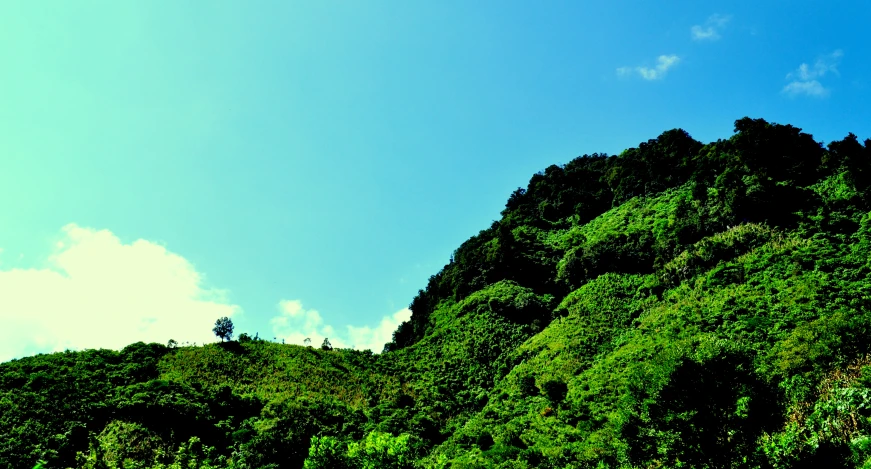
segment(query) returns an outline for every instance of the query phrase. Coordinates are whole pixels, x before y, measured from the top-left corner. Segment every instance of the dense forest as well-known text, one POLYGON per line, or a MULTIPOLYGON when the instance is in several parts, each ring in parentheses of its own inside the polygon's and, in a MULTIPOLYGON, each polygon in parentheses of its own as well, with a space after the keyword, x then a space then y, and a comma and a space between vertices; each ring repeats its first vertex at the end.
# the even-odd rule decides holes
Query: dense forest
POLYGON ((412 318, 398 328, 382 353, 280 344, 241 335, 239 339, 199 347, 136 343, 120 351, 92 350, 39 355, 0 364, 0 468, 238 468, 732 468, 871 467, 871 140, 860 141, 853 133, 824 146, 799 128, 743 117, 730 138, 704 144, 677 128, 613 156, 592 153, 542 170, 509 196, 500 218, 458 247, 448 262, 411 301, 412 318))

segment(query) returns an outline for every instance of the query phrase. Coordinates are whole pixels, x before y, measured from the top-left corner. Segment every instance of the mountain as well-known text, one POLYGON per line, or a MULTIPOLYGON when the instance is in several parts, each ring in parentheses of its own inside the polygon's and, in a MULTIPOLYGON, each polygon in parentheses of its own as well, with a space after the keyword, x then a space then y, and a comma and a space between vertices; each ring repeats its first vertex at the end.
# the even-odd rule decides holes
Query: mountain
POLYGON ((40 355, 0 364, 0 468, 29 468, 41 460, 46 468, 659 468, 726 468, 871 467, 871 139, 860 142, 854 134, 824 146, 796 127, 743 117, 730 138, 702 145, 678 128, 614 156, 593 153, 545 169, 511 194, 500 219, 462 244, 411 302, 412 318, 398 328, 382 353, 285 345, 250 338, 192 348, 138 343, 119 351, 95 350, 40 355))

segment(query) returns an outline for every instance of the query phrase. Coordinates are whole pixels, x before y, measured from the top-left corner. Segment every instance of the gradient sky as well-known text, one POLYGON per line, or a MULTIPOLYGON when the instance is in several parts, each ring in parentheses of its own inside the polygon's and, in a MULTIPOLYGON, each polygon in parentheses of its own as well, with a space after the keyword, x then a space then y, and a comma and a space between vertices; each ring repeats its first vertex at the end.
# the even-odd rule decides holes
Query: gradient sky
POLYGON ((870 2, 706 2, 690 1, 482 2, 332 1, 303 2, 53 1, 6 1, 0 3, 0 284, 0 360, 68 348, 122 347, 135 340, 213 342, 211 328, 218 316, 231 315, 239 331, 296 342, 328 336, 334 345, 380 350, 418 289, 445 264, 458 244, 496 220, 509 194, 537 171, 585 153, 616 153, 678 126, 703 142, 730 137, 735 119, 746 116, 793 124, 826 143, 850 133, 871 138, 870 2))

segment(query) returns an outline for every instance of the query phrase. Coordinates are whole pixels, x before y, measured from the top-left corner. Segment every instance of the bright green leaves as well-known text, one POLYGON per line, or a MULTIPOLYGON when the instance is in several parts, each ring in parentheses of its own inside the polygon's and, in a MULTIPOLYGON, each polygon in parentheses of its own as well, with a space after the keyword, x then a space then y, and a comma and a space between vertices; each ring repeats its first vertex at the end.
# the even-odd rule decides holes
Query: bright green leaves
POLYGON ((349 443, 343 443, 337 438, 328 436, 312 438, 309 450, 309 455, 304 464, 304 469, 409 469, 413 467, 414 456, 410 442, 410 436, 406 434, 395 437, 388 433, 378 432, 371 432, 363 440, 349 443))
POLYGON ((850 364, 832 371, 815 386, 811 386, 810 381, 797 375, 781 383, 791 405, 786 414, 790 417, 784 428, 776 432, 763 434, 759 444, 774 468, 793 468, 799 463, 832 467, 871 467, 871 389, 868 385, 869 356, 865 356, 850 364))

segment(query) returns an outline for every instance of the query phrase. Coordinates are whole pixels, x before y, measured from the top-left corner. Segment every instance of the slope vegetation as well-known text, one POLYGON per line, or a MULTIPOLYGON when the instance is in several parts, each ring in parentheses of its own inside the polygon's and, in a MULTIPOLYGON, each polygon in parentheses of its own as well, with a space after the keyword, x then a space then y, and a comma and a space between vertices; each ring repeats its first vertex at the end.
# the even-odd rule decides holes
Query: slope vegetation
POLYGON ((158 344, 134 344, 119 352, 99 350, 35 356, 0 365, 0 468, 31 467, 42 459, 49 468, 651 468, 722 468, 871 467, 871 190, 871 142, 852 135, 824 147, 798 128, 746 118, 736 121, 734 136, 704 145, 677 128, 615 156, 591 154, 543 170, 510 196, 500 219, 461 245, 411 302, 412 318, 398 328, 382 353, 318 349, 250 340, 197 347, 168 348, 158 344))

